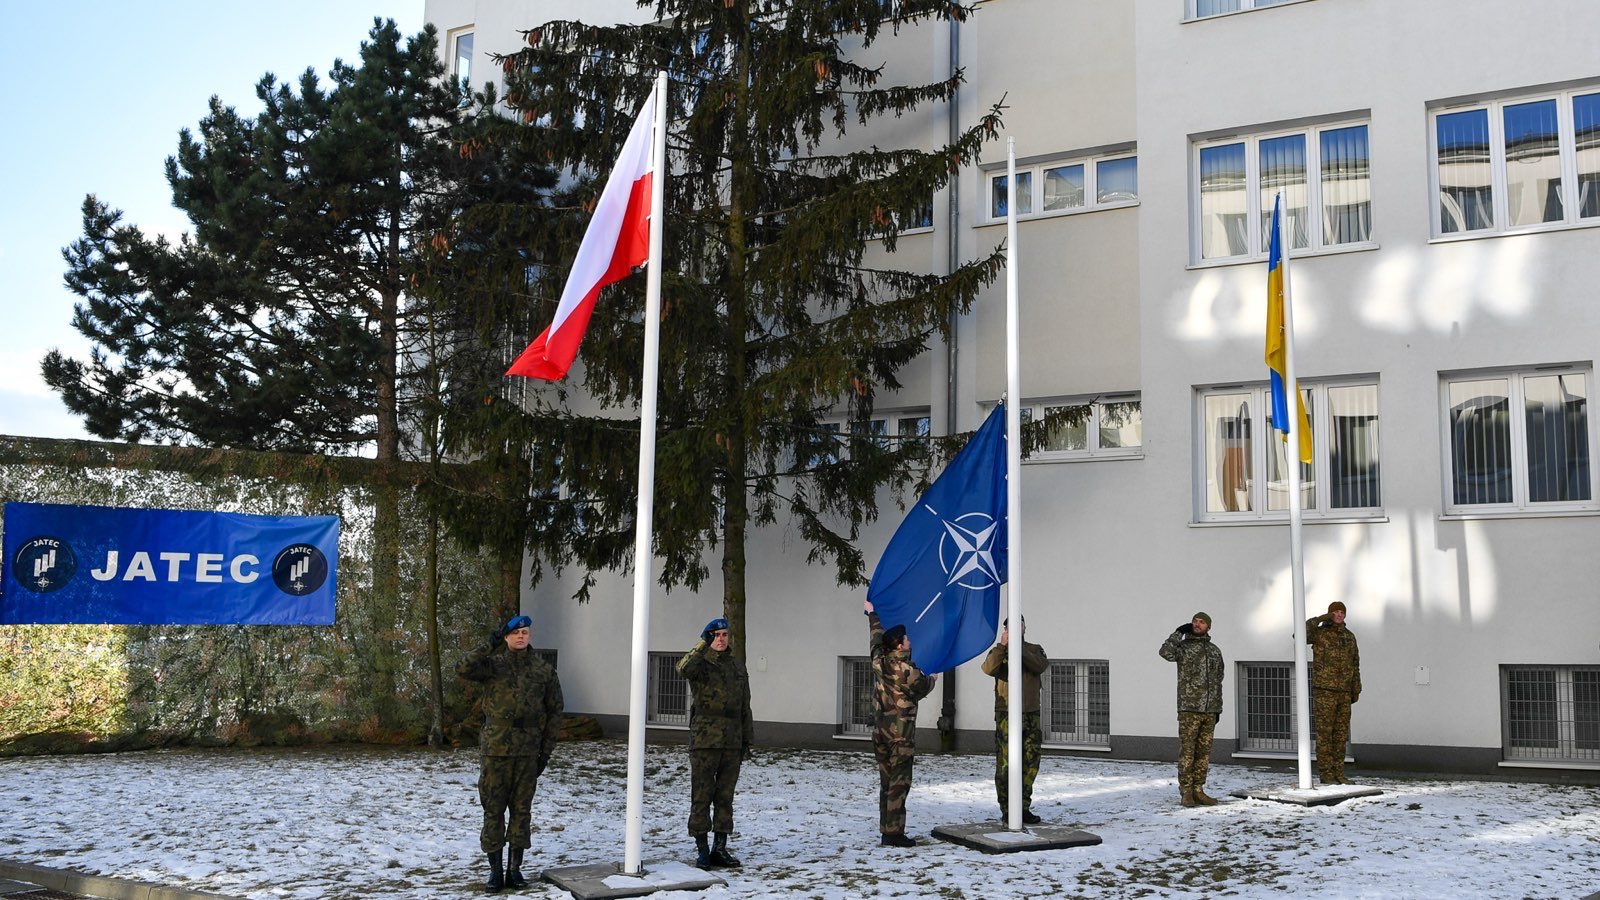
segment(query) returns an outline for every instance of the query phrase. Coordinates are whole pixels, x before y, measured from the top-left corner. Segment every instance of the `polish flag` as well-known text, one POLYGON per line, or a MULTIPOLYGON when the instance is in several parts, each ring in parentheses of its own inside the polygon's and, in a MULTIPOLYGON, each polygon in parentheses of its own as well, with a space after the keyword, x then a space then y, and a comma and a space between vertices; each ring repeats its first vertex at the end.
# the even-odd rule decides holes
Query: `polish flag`
POLYGON ((551 325, 526 348, 506 373, 554 382, 564 378, 575 359, 601 289, 624 278, 648 260, 652 173, 650 156, 655 93, 651 91, 624 144, 615 167, 600 196, 590 224, 582 240, 551 325))

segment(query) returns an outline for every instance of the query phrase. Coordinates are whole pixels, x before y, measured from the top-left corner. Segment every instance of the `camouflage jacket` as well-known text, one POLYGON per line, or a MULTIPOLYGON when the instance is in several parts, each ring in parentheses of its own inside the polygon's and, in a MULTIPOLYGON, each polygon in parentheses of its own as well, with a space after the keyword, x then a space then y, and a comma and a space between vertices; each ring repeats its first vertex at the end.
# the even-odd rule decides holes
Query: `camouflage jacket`
POLYGON ((459 677, 483 684, 482 706, 485 718, 480 737, 481 755, 501 757, 535 757, 541 766, 548 761, 558 739, 564 707, 564 702, 556 671, 531 651, 511 651, 501 644, 496 647, 482 647, 471 652, 457 667, 459 677))
MULTIPOLYGON (((1022 665, 1024 673, 1022 681, 1022 707, 1024 713, 1040 712, 1042 676, 1049 668, 1048 656, 1039 644, 1024 642, 1022 648, 1022 665)), ((982 663, 982 672, 995 677, 995 708, 997 714, 1008 713, 1008 677, 1009 649, 1007 645, 995 644, 982 663)))
POLYGON ((909 651, 885 651, 882 646, 882 636, 885 631, 876 613, 869 613, 868 618, 877 715, 875 737, 893 743, 914 743, 918 702, 930 692, 934 683, 931 677, 923 674, 911 661, 909 651))
POLYGON ((686 680, 691 688, 693 705, 691 711, 691 749, 741 749, 753 743, 753 718, 751 709, 749 680, 746 668, 732 652, 717 652, 703 640, 680 659, 676 669, 686 680))
POLYGON ((1197 635, 1174 631, 1159 648, 1161 658, 1177 663, 1178 668, 1177 689, 1177 712, 1192 712, 1220 714, 1222 710, 1222 690, 1225 668, 1222 652, 1211 640, 1210 635, 1197 635))
POLYGON ((1307 643, 1312 645, 1315 663, 1312 675, 1312 687, 1317 689, 1349 692, 1353 703, 1361 692, 1358 645, 1354 634, 1343 624, 1334 624, 1329 616, 1323 615, 1307 620, 1307 643))

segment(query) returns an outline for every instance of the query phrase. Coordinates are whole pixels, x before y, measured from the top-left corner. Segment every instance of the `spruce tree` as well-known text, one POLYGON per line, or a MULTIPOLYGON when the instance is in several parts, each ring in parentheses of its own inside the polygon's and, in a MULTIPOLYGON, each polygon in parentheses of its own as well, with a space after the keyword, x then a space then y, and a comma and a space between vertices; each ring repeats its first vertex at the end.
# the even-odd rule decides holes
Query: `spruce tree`
MULTIPOLYGON (((866 251, 873 240, 892 252, 901 229, 918 225, 933 197, 998 134, 998 105, 946 147, 885 149, 852 141, 854 129, 954 97, 961 73, 931 84, 890 84, 882 67, 854 61, 902 27, 969 15, 972 6, 949 0, 640 0, 655 10, 652 24, 599 27, 565 20, 527 31, 526 46, 504 60, 507 98, 553 165, 580 176, 572 195, 591 202, 658 70, 671 73, 668 183, 654 544, 666 585, 700 586, 719 552, 725 608, 740 654, 745 650, 746 543, 751 528, 786 520, 809 545, 809 562, 832 565, 842 585, 861 585, 869 574, 857 540, 861 526, 875 519, 884 492, 908 485, 928 442, 871 435, 868 424, 879 393, 900 388, 899 371, 920 357, 1002 268, 999 250, 940 274, 868 265, 866 251), (825 428, 825 418, 844 414, 849 422, 841 433, 825 428)), ((530 392, 525 420, 539 437, 531 461, 534 484, 563 484, 570 500, 560 518, 527 533, 536 561, 585 569, 584 597, 597 570, 645 564, 631 559, 641 366, 643 278, 632 278, 603 294, 582 349, 581 406, 570 403, 567 386, 530 392)), ((546 301, 527 336, 548 323, 554 302, 546 301)), ((542 273, 558 283, 565 266, 542 273)))
MULTIPOLYGON (((79 297, 73 325, 95 345, 87 362, 52 351, 43 362, 43 376, 95 436, 296 452, 353 453, 375 446, 379 470, 374 490, 374 589, 361 639, 378 640, 393 627, 398 591, 399 504, 395 487, 384 473, 403 453, 400 406, 406 333, 414 328, 405 295, 415 250, 412 238, 422 200, 438 187, 440 167, 456 149, 440 134, 459 117, 462 91, 445 76, 433 29, 405 39, 392 21, 375 21, 354 65, 335 60, 325 82, 310 68, 292 85, 266 74, 255 89, 263 111, 251 119, 213 97, 196 133, 185 129, 165 167, 175 206, 189 217, 193 230, 174 241, 146 234, 92 195, 84 202, 84 236, 65 250, 67 284, 79 297)), ((394 698, 393 682, 404 661, 383 656, 370 674, 370 689, 380 698, 394 698)), ((409 711, 390 708, 386 718, 403 720, 409 711)))

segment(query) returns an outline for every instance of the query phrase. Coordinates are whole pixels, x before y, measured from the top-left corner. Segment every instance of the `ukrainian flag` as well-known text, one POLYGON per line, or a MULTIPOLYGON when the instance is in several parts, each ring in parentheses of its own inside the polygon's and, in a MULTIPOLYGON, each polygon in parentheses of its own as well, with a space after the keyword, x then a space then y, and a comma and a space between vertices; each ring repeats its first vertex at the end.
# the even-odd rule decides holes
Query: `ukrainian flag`
MULTIPOLYGON (((1282 433, 1281 438, 1286 441, 1289 422, 1286 393, 1286 349, 1289 338, 1285 328, 1287 261, 1282 239, 1282 194, 1275 199, 1270 241, 1265 359, 1270 371, 1271 389, 1270 423, 1272 427, 1282 433)), ((1296 391, 1298 423, 1299 454, 1301 461, 1308 464, 1312 462, 1312 436, 1303 399, 1296 391)))

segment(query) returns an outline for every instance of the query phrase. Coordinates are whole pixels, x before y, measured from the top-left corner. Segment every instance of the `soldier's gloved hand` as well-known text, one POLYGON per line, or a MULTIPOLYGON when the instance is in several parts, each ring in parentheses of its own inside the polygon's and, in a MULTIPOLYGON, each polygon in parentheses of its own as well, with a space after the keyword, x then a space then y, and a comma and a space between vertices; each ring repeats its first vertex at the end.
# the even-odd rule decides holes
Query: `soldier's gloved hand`
POLYGON ((1177 628, 1176 631, 1185 635, 1193 634, 1193 626, 1192 622, 1186 622, 1177 628))
POLYGON ((1352 693, 1350 702, 1353 704, 1357 703, 1359 700, 1360 692, 1358 691, 1352 693))
POLYGON ((752 754, 752 750, 751 745, 747 742, 742 745, 741 752, 741 761, 750 761, 752 754))
POLYGON ((541 755, 538 759, 536 768, 535 779, 541 777, 548 765, 550 759, 550 755, 541 755))
POLYGON ((496 628, 492 631, 488 641, 488 645, 491 649, 495 649, 503 643, 505 637, 508 632, 502 626, 496 628))

